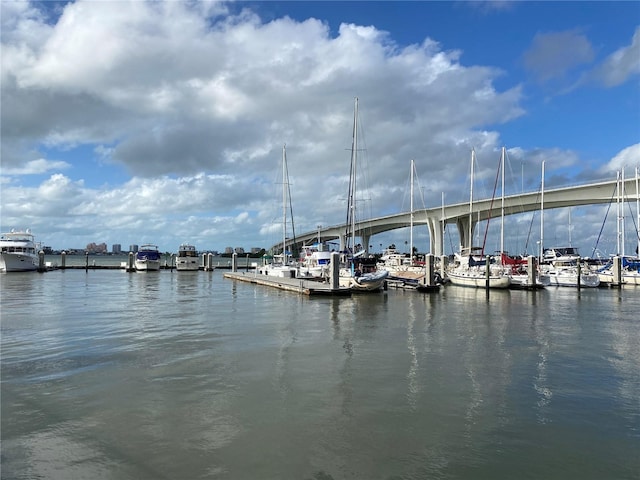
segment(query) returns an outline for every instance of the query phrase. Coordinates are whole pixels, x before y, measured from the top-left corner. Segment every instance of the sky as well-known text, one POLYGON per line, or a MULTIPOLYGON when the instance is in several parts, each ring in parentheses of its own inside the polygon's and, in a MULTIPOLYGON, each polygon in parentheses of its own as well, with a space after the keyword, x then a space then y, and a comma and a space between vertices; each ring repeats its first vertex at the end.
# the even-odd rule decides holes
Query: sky
MULTIPOLYGON (((541 189, 541 163, 545 160, 545 189, 614 179, 620 170, 630 179, 640 164, 640 2, 345 2, 85 1, 65 2, 1 1, 1 107, 0 230, 30 228, 38 241, 55 249, 83 248, 90 242, 123 245, 154 243, 163 251, 174 251, 185 241, 202 250, 269 247, 282 239, 282 155, 286 151, 293 223, 298 234, 346 221, 355 97, 359 106, 358 173, 358 219, 409 211, 411 159, 415 161, 414 207, 432 207, 469 201, 471 150, 478 157, 473 184, 475 198, 491 198, 502 146, 507 148, 505 195, 541 189)), ((600 205, 544 211, 544 246, 576 245, 583 255, 616 253, 616 207, 600 205)), ((511 253, 535 253, 541 229, 535 212, 508 217, 504 241, 511 253)), ((406 228, 372 237, 372 252, 393 244, 406 247, 410 235, 406 228)), ((633 197, 625 207, 625 244, 637 245, 637 210, 633 197)), ((428 231, 414 226, 413 242, 419 252, 428 252, 428 231)), ((445 238, 446 254, 459 250, 456 227, 448 226, 445 238)), ((487 252, 497 243, 493 222, 487 252)))

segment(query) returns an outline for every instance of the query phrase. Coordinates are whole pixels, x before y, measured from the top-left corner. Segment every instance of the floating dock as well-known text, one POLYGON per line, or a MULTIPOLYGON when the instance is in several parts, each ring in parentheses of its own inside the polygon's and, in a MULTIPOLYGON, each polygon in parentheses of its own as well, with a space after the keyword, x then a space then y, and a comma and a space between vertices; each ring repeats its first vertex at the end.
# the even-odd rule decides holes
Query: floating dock
POLYGON ((351 295, 351 290, 347 287, 331 288, 331 284, 319 281, 300 278, 288 278, 257 274, 252 270, 247 272, 229 272, 224 274, 224 278, 256 284, 307 295, 314 296, 322 295, 329 296, 347 296, 351 295))

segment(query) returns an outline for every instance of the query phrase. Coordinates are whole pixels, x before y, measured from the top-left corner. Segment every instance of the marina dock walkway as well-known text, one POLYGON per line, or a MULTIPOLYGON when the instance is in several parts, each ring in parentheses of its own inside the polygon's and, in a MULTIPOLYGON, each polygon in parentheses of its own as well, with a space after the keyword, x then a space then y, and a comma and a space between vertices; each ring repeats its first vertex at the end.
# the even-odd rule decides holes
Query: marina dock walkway
POLYGON ((224 278, 262 285, 302 294, 315 296, 320 295, 343 296, 347 296, 351 295, 351 290, 346 287, 339 287, 336 289, 332 289, 329 283, 299 278, 288 278, 264 275, 257 274, 253 271, 245 272, 229 272, 224 274, 224 278))

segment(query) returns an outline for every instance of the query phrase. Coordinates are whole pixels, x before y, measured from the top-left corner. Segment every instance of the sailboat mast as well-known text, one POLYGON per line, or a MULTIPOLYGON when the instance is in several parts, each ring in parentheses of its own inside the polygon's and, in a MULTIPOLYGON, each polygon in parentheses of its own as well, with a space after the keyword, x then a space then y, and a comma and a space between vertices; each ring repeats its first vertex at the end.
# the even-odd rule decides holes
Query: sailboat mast
POLYGON ((626 253, 625 234, 625 216, 624 212, 625 190, 625 170, 626 169, 622 168, 621 177, 620 199, 621 237, 621 244, 622 248, 621 253, 624 258, 626 253))
MULTIPOLYGON (((640 197, 639 182, 640 184, 639 168, 636 166, 635 171, 636 198, 637 224, 636 222, 637 228, 640 228, 640 197)), ((636 231, 637 240, 638 242, 636 252, 636 257, 640 257, 640 234, 636 231)))
POLYGON ((545 160, 542 161, 541 186, 541 208, 540 231, 540 257, 539 259, 541 263, 543 259, 544 243, 544 192, 545 170, 545 160))
POLYGON ((350 173, 347 212, 345 247, 348 250, 355 245, 355 218, 356 198, 355 200, 356 182, 357 144, 357 129, 358 107, 358 99, 356 96, 354 107, 354 114, 352 138, 350 173), (354 240, 354 245, 351 245, 352 237, 354 240))
POLYGON ((445 193, 441 191, 441 205, 442 227, 442 238, 440 254, 442 256, 444 256, 445 246, 444 248, 445 230, 446 226, 445 213, 445 193))
POLYGON ((472 149, 471 159, 470 182, 470 191, 469 214, 469 228, 468 241, 469 253, 471 253, 472 242, 473 220, 473 194, 474 172, 475 150, 476 149, 472 149))
POLYGON ((504 195, 505 181, 505 160, 506 148, 502 146, 501 163, 501 176, 502 174, 501 183, 502 181, 501 190, 501 229, 500 250, 500 254, 504 253, 504 221, 505 199, 504 195))
POLYGON ((620 217, 620 171, 616 171, 616 228, 617 226, 616 235, 616 255, 621 255, 621 241, 620 236, 621 238, 620 217))
POLYGON ((413 205, 414 197, 414 174, 415 164, 413 158, 411 161, 411 169, 410 180, 411 184, 410 189, 410 246, 410 252, 411 264, 413 264, 413 231, 414 209, 414 203, 413 205))
POLYGON ((286 145, 284 143, 282 153, 282 197, 283 231, 283 264, 287 265, 286 250, 286 236, 287 214, 287 204, 286 199, 287 191, 287 187, 286 154, 286 145))

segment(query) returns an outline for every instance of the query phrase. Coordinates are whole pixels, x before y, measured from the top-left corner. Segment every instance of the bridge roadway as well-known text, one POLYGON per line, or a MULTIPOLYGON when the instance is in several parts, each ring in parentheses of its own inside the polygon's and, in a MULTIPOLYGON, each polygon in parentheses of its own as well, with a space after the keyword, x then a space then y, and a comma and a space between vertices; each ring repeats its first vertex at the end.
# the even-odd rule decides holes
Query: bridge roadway
MULTIPOLYGON (((502 209, 502 197, 492 199, 474 200, 471 215, 469 202, 448 205, 426 209, 418 209, 413 212, 413 226, 427 225, 429 230, 430 244, 430 252, 439 255, 444 255, 444 244, 443 223, 457 225, 461 243, 465 247, 471 247, 470 243, 476 224, 489 218, 499 217, 502 209), (471 221, 471 237, 469 237, 469 225, 471 221)), ((609 203, 617 199, 617 180, 612 180, 590 184, 544 190, 544 210, 548 209, 609 203)), ((361 221, 356 224, 356 237, 360 237, 362 246, 368 251, 371 236, 395 229, 410 227, 411 223, 411 211, 361 221)), ((504 196, 504 215, 519 214, 541 209, 541 191, 504 196)), ((324 242, 340 238, 340 250, 343 250, 346 243, 345 234, 345 225, 341 224, 322 228, 296 236, 296 244, 308 244, 320 239, 324 242)), ((636 199, 638 194, 636 178, 625 179, 624 186, 625 200, 636 199)), ((282 244, 278 243, 272 247, 277 251, 282 249, 282 244)))

